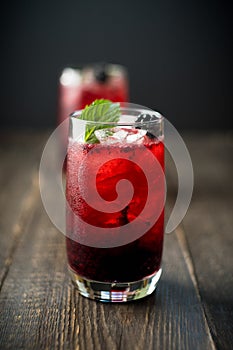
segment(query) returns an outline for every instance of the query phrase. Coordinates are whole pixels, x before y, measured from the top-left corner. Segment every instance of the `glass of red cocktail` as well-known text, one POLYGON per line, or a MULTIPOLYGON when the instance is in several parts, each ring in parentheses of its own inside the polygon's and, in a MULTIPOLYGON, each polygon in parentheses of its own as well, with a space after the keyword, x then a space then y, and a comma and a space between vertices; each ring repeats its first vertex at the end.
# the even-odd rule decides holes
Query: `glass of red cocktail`
POLYGON ((164 160, 163 118, 158 112, 130 105, 123 107, 116 103, 104 100, 100 100, 83 110, 74 112, 70 118, 69 142, 67 156, 66 192, 67 204, 67 212, 66 223, 67 231, 66 244, 69 268, 73 282, 83 296, 102 301, 121 302, 138 299, 150 294, 154 291, 161 274, 161 265, 164 231, 164 213, 165 191, 164 160))
POLYGON ((95 63, 91 64, 80 65, 76 67, 67 67, 63 69, 59 81, 58 118, 58 123, 62 122, 67 118, 69 114, 75 110, 83 109, 84 108, 95 100, 102 98, 117 102, 128 102, 129 98, 129 84, 128 71, 126 67, 118 64, 102 63, 95 63))

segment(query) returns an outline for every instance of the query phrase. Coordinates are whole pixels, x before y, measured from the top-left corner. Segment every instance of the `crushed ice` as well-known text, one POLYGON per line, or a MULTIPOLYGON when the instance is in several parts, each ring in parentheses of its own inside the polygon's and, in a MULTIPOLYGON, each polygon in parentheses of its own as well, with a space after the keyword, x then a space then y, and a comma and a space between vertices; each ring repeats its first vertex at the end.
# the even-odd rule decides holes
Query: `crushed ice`
POLYGON ((121 142, 122 143, 130 143, 134 142, 139 143, 143 143, 144 137, 146 135, 147 131, 142 129, 133 129, 125 127, 121 128, 117 127, 119 128, 103 129, 97 130, 95 131, 95 135, 100 142, 101 143, 105 143, 112 144, 121 142))

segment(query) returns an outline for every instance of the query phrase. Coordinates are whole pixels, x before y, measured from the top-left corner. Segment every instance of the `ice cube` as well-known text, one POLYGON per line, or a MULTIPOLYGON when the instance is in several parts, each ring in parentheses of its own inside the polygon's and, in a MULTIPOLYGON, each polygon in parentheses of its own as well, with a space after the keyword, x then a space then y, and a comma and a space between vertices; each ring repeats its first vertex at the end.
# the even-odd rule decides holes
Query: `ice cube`
POLYGON ((137 142, 143 141, 144 136, 145 136, 147 131, 146 130, 138 129, 134 129, 128 128, 126 127, 122 128, 116 127, 118 128, 103 129, 97 130, 95 131, 95 135, 100 142, 101 143, 106 143, 110 144, 119 143, 128 143, 137 142))
POLYGON ((100 143, 105 142, 106 142, 109 136, 113 134, 113 133, 112 129, 111 129, 105 128, 107 129, 101 129, 97 130, 94 132, 96 137, 100 142, 100 143))
POLYGON ((128 132, 124 129, 117 129, 117 131, 115 131, 111 137, 115 139, 116 140, 120 141, 124 141, 126 138, 128 134, 128 132))
POLYGON ((128 133, 126 130, 119 128, 110 128, 106 129, 95 130, 95 135, 100 142, 101 143, 109 143, 111 144, 119 142, 125 142, 126 136, 127 138, 128 133))
POLYGON ((139 141, 143 141, 145 134, 146 136, 147 131, 142 129, 138 129, 136 133, 134 129, 134 132, 130 132, 127 136, 126 141, 127 139, 127 143, 137 142, 138 143, 139 141))

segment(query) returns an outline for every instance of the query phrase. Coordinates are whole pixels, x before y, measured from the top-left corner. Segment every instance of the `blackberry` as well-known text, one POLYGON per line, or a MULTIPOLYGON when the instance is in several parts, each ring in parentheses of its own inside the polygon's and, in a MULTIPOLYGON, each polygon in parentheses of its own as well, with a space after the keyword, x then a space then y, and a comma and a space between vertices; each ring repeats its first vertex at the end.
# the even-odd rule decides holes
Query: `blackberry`
POLYGON ((94 71, 95 79, 99 82, 104 84, 108 80, 109 76, 107 72, 107 65, 104 63, 100 63, 95 66, 94 71))
POLYGON ((135 122, 136 124, 140 123, 141 125, 136 126, 136 129, 142 129, 147 130, 147 131, 146 135, 151 139, 156 139, 155 132, 153 129, 153 125, 148 124, 148 122, 153 121, 159 119, 155 116, 157 115, 143 113, 139 115, 139 116, 135 122), (149 130, 148 128, 149 126, 149 130))

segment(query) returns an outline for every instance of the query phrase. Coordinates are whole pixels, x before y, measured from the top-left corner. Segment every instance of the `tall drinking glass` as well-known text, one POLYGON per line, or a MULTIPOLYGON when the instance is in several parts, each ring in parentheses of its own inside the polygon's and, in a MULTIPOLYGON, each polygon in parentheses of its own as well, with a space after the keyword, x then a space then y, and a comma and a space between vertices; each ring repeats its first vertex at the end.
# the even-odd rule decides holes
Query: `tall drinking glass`
POLYGON ((102 301, 121 302, 138 299, 150 294, 154 291, 161 274, 161 265, 164 231, 164 206, 165 196, 163 118, 158 112, 140 108, 120 107, 120 119, 116 122, 107 122, 101 121, 101 111, 93 109, 92 120, 79 119, 83 111, 75 111, 70 118, 69 142, 67 157, 66 191, 67 205, 67 235, 66 242, 68 262, 72 281, 83 296, 102 301), (85 139, 85 135, 92 133, 89 143, 85 139))

